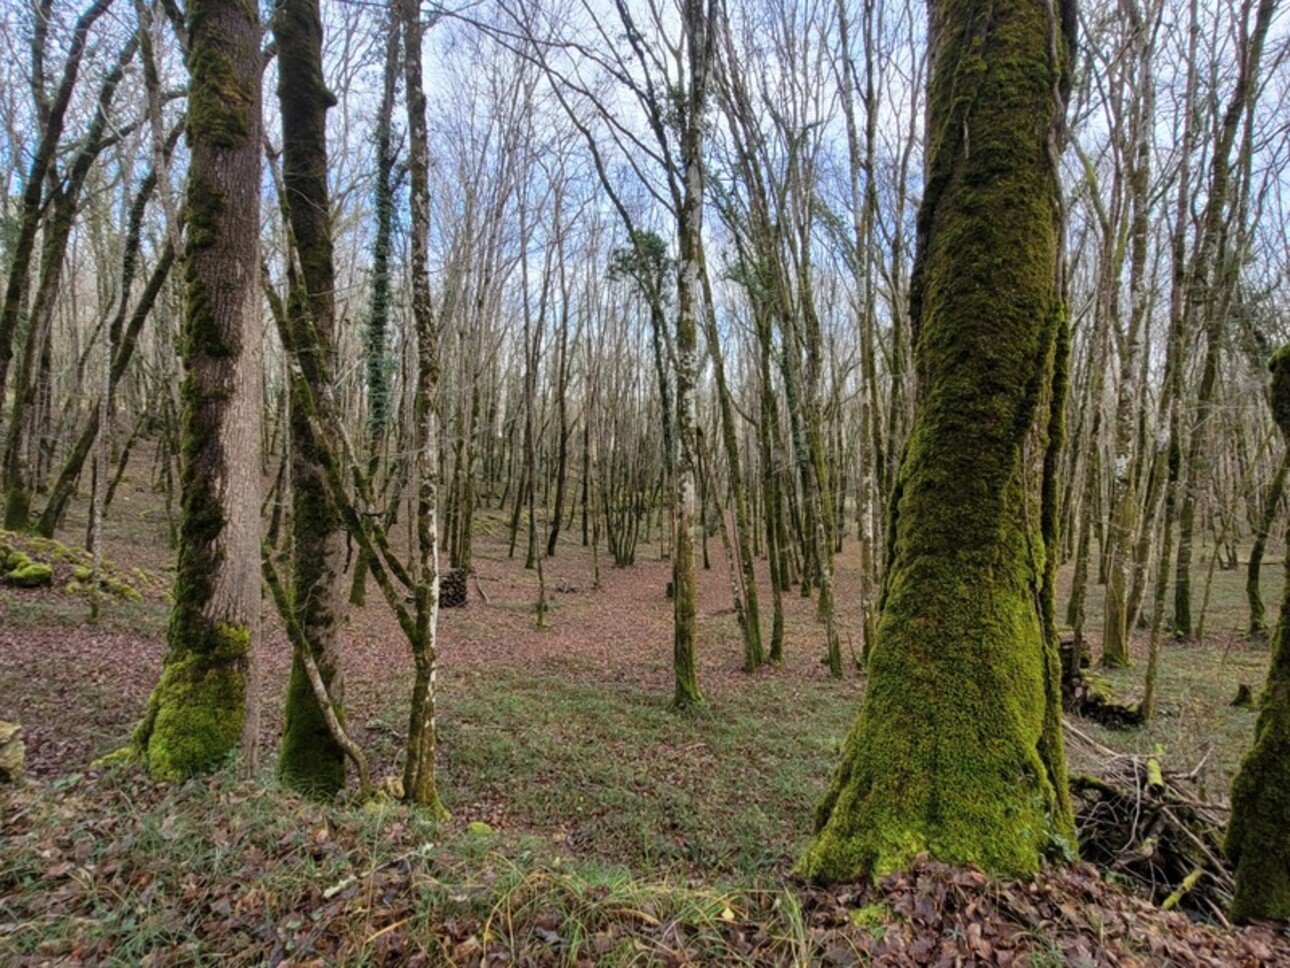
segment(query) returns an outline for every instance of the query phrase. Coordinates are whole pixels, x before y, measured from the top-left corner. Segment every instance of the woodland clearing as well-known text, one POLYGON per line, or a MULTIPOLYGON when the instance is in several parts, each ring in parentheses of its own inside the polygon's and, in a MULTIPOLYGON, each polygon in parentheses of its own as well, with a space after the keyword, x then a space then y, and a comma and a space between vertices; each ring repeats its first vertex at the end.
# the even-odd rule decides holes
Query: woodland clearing
MULTIPOLYGON (((401 802, 312 802, 282 791, 265 768, 259 783, 239 782, 233 769, 175 786, 153 784, 132 768, 99 768, 92 761, 120 746, 140 716, 165 646, 165 515, 148 486, 126 479, 106 539, 117 570, 135 575, 144 601, 108 600, 99 626, 87 625, 85 596, 64 589, 6 590, 0 637, 0 715, 24 724, 30 782, 0 798, 0 949, 10 964, 688 964, 1272 964, 1290 956, 1284 937, 1270 928, 1220 929, 1200 913, 1163 912, 1085 863, 1018 882, 928 863, 869 887, 811 888, 792 875, 811 817, 861 695, 862 678, 830 679, 811 600, 790 596, 784 665, 746 676, 717 536, 709 540, 713 569, 700 571, 700 680, 708 703, 697 713, 670 713, 669 565, 651 541, 631 568, 613 568, 601 554, 598 589, 591 551, 568 539, 545 564, 552 604, 546 629, 534 624, 535 574, 507 556, 500 519, 481 515, 469 605, 441 613, 440 769, 451 821, 435 825, 401 802)), ((1229 704, 1240 683, 1260 686, 1268 653, 1242 639, 1241 572, 1216 570, 1206 643, 1169 643, 1162 658, 1160 711, 1152 727, 1114 731, 1076 719, 1078 730, 1123 754, 1157 755, 1172 770, 1195 773, 1197 791, 1221 805, 1256 714, 1229 704)), ((395 773, 412 666, 383 604, 352 610, 344 637, 347 718, 380 778, 395 773)), ((272 625, 266 633, 263 747, 271 760, 290 660, 282 634, 272 625)), ((839 555, 839 616, 843 643, 859 639, 850 554, 839 555)), ((1140 691, 1143 663, 1107 675, 1126 699, 1140 691)), ((1071 773, 1099 769, 1074 750, 1071 773)), ((1272 598, 1278 568, 1264 577, 1272 598)))

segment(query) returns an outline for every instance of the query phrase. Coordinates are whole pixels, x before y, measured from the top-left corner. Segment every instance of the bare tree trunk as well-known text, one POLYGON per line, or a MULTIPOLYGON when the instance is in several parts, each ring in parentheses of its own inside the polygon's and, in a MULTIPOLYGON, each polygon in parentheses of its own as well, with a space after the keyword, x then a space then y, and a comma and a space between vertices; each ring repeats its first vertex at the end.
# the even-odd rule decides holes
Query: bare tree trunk
POLYGON ((417 376, 413 412, 417 496, 416 503, 416 539, 417 559, 413 595, 416 608, 415 637, 411 640, 415 669, 403 783, 405 798, 439 817, 448 816, 439 798, 435 776, 435 685, 439 596, 438 529, 438 424, 434 406, 439 375, 438 330, 431 301, 428 270, 429 196, 428 137, 421 62, 422 31, 419 0, 398 0, 404 44, 405 99, 407 104, 411 198, 412 306, 417 339, 417 376))

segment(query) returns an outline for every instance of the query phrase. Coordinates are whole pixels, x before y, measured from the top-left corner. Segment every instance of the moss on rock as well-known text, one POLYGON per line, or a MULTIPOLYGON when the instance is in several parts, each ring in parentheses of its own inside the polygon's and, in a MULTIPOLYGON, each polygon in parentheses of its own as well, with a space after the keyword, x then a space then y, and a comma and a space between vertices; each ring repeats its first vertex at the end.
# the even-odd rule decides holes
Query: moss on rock
POLYGON ((53 576, 53 567, 47 564, 30 562, 11 571, 8 576, 9 583, 17 587, 26 588, 35 588, 48 587, 52 584, 53 576))
POLYGON ((125 601, 134 602, 139 602, 143 600, 142 594, 135 588, 126 582, 112 578, 104 577, 100 583, 101 587, 110 594, 125 601))

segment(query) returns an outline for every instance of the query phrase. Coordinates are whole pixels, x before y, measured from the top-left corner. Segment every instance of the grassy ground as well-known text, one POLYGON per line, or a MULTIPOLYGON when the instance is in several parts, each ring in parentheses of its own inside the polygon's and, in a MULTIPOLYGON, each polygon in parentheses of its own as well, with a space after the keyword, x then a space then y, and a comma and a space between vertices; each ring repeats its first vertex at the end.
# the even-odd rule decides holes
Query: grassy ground
MULTIPOLYGON (((554 605, 546 630, 534 626, 535 574, 507 556, 497 515, 480 527, 471 606, 442 614, 439 780, 453 820, 434 826, 398 803, 308 803, 278 789, 267 767, 254 783, 239 783, 232 769, 209 780, 158 788, 132 771, 102 773, 89 763, 127 737, 159 668, 167 609, 163 597, 107 602, 100 627, 86 626, 84 598, 61 591, 6 592, 0 631, 0 716, 25 723, 36 784, 0 795, 0 963, 202 964, 207 963, 483 963, 486 954, 522 963, 837 963, 875 955, 875 945, 913 944, 930 922, 901 914, 893 898, 812 891, 790 873, 861 696, 856 678, 833 682, 820 662, 823 637, 811 601, 790 595, 785 667, 746 677, 717 541, 700 589, 700 676, 709 704, 689 716, 670 713, 670 610, 663 592, 670 568, 654 544, 642 545, 636 567, 613 570, 603 556, 596 588, 591 554, 571 539, 545 569, 554 605)), ((1117 733, 1079 724, 1119 751, 1163 752, 1169 768, 1200 769, 1207 795, 1221 799, 1252 732, 1254 712, 1228 705, 1239 684, 1261 685, 1268 653, 1242 640, 1244 572, 1216 571, 1204 644, 1168 642, 1161 658, 1159 716, 1149 727, 1117 733)), ((398 773, 410 669, 406 646, 374 594, 351 616, 346 655, 350 722, 381 775, 398 773)), ((170 559, 156 497, 141 486, 124 487, 111 550, 124 566, 164 575, 170 559)), ((1057 920, 1041 931, 1021 916, 1014 964, 1071 963, 1057 920)), ((272 751, 288 653, 272 622, 267 629, 265 746, 272 751)), ((842 641, 859 643, 855 563, 850 552, 838 559, 842 641)), ((1107 674, 1117 691, 1130 700, 1141 693, 1146 641, 1138 636, 1135 667, 1107 674)), ((1102 591, 1092 587, 1087 628, 1096 653, 1102 591)), ((1265 567, 1265 597, 1278 602, 1281 568, 1265 567)), ((928 874, 928 892, 958 875, 928 874)), ((1197 567, 1198 605, 1206 572, 1197 567)))
MULTIPOLYGON (((1215 569, 1210 580, 1207 560, 1200 559, 1193 570, 1193 615, 1199 619, 1208 579, 1210 584, 1203 640, 1178 640, 1166 631, 1162 638, 1158 685, 1157 719, 1143 728, 1111 731, 1091 722, 1080 726, 1107 745, 1124 752, 1161 754, 1168 767, 1186 773, 1199 766, 1198 779, 1207 798, 1225 801, 1231 779, 1251 739, 1257 711, 1231 705, 1241 684, 1248 685, 1257 697, 1267 673, 1270 655, 1265 642, 1251 642, 1246 633, 1249 624, 1244 556, 1238 569, 1215 569)), ((1134 660, 1129 669, 1095 670, 1125 702, 1137 702, 1144 690, 1149 636, 1143 628, 1134 632, 1131 650, 1134 660)), ((1270 622, 1276 622, 1284 573, 1278 551, 1276 558, 1264 561, 1261 584, 1270 622)), ((1089 589, 1085 630, 1095 658, 1100 650, 1103 615, 1104 589, 1094 584, 1089 589)))

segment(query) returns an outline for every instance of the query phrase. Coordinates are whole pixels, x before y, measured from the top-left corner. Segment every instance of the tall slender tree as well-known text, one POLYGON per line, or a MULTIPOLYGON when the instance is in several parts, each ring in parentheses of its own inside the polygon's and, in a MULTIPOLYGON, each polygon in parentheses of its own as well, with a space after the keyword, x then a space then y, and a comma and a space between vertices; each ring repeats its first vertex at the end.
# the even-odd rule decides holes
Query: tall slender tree
MULTIPOLYGON (((287 325, 293 329, 294 361, 309 385, 311 400, 330 395, 334 367, 335 317, 335 279, 327 173, 326 116, 336 100, 325 84, 322 60, 323 27, 318 0, 281 0, 274 17, 273 31, 278 50, 278 95, 282 118, 282 174, 292 256, 288 273, 287 325)), ((292 608, 334 706, 339 709, 343 696, 340 661, 345 541, 339 518, 328 491, 320 448, 326 445, 315 438, 309 403, 294 382, 291 390, 292 608)), ((332 735, 299 653, 293 656, 278 769, 287 786, 327 797, 345 786, 345 752, 332 735)))
POLYGON ((403 782, 405 798, 439 816, 448 816, 438 794, 435 771, 437 626, 440 576, 438 559, 439 427, 435 404, 440 370, 438 330, 430 293, 428 255, 430 219, 428 136, 422 66, 423 29, 419 0, 397 0, 404 50, 405 103, 408 121, 409 150, 412 308, 416 337, 416 379, 413 413, 416 488, 415 557, 411 589, 415 607, 415 633, 410 637, 415 669, 403 782))
POLYGON ((254 656, 260 628, 260 542, 261 340, 258 238, 260 233, 261 75, 260 25, 255 8, 237 0, 190 0, 187 8, 189 39, 187 237, 182 351, 186 372, 182 388, 182 422, 180 547, 164 667, 133 742, 152 776, 173 779, 216 768, 240 742, 252 755, 257 732, 254 656))

